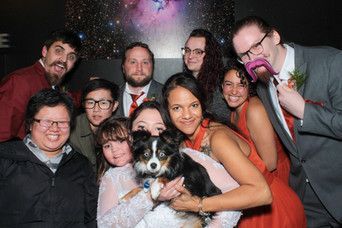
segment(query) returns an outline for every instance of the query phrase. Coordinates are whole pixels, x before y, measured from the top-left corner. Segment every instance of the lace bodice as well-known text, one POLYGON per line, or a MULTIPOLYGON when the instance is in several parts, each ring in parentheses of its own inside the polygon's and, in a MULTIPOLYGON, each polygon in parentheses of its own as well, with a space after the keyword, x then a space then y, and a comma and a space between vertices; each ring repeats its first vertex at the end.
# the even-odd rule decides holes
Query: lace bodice
MULTIPOLYGON (((101 181, 98 206, 98 224, 99 228, 106 227, 134 227, 139 228, 182 227, 184 221, 177 216, 177 212, 168 206, 166 202, 160 204, 152 210, 153 204, 147 194, 142 191, 129 201, 120 201, 120 198, 130 191, 138 186, 135 179, 135 173, 131 163, 123 167, 112 168, 107 171, 101 181)), ((182 150, 206 168, 213 183, 217 186, 224 192, 231 190, 239 186, 235 180, 228 174, 223 166, 208 156, 204 154, 187 148, 182 150)), ((217 213, 209 227, 235 227, 241 215, 240 211, 226 211, 217 213)))

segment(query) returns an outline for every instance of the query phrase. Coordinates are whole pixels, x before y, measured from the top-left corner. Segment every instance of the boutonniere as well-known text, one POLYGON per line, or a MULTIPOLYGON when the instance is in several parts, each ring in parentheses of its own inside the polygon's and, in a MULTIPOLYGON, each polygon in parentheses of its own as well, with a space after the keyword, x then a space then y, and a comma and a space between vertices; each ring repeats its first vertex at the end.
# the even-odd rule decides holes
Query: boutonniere
POLYGON ((151 101, 155 101, 156 99, 155 94, 152 94, 152 96, 144 98, 143 102, 151 101))
POLYGON ((291 88, 297 89, 298 90, 304 83, 306 79, 306 75, 298 70, 299 69, 295 69, 291 72, 289 72, 290 76, 290 79, 288 79, 288 86, 291 88))

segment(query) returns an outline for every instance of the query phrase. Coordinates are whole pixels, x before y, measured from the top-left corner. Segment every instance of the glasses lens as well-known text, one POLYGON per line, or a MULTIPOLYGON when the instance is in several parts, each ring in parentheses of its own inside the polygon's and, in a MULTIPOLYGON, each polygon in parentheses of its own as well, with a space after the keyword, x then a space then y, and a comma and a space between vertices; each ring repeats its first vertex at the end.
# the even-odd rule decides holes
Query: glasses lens
POLYGON ((84 105, 86 109, 91 109, 95 106, 96 102, 93 100, 85 100, 84 105))
POLYGON ((256 44, 255 46, 251 47, 250 52, 255 55, 259 55, 260 54, 263 52, 263 47, 261 43, 256 44))
POLYGON ((197 49, 193 50, 193 51, 196 56, 201 56, 204 52, 204 51, 200 49, 197 49))
POLYGON ((98 101, 99 103, 99 107, 102 109, 109 109, 111 104, 111 102, 106 100, 102 100, 104 101, 98 101))
POLYGON ((57 124, 58 122, 58 127, 61 128, 69 128, 70 124, 70 122, 68 121, 58 121, 57 124))

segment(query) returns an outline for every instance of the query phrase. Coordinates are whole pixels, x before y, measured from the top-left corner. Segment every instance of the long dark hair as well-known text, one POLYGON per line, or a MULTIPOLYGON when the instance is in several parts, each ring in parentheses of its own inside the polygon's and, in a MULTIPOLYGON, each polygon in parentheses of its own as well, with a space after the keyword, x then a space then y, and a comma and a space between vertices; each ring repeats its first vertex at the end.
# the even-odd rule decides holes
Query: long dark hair
MULTIPOLYGON (((204 90, 205 95, 209 98, 212 93, 216 90, 219 85, 219 78, 222 73, 224 65, 223 60, 222 51, 220 45, 212 33, 204 29, 196 29, 191 32, 189 38, 194 37, 201 37, 205 38, 205 54, 201 68, 197 76, 197 79, 204 90)), ((184 70, 189 73, 192 72, 187 68, 185 64, 183 64, 184 70)))

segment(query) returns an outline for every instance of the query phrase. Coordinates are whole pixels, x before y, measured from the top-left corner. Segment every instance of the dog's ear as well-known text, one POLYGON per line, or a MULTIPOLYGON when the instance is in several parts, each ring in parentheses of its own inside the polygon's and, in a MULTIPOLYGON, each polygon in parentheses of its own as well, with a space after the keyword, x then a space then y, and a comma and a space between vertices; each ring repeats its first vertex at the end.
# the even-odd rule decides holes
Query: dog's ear
POLYGON ((160 134, 160 137, 163 141, 172 146, 178 148, 181 143, 183 140, 183 134, 177 130, 172 129, 168 129, 164 131, 160 134))
POLYGON ((151 137, 151 136, 150 132, 142 130, 140 130, 132 132, 133 145, 137 144, 137 142, 144 141, 145 141, 151 137))

